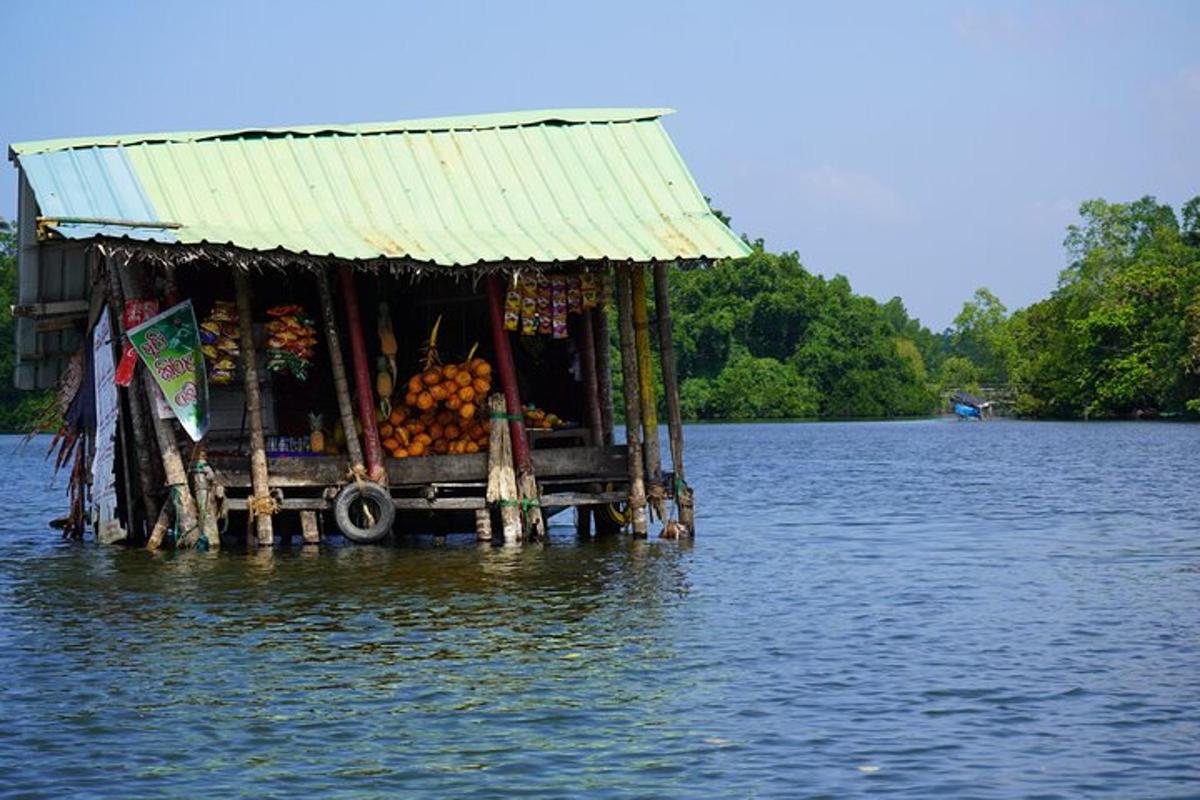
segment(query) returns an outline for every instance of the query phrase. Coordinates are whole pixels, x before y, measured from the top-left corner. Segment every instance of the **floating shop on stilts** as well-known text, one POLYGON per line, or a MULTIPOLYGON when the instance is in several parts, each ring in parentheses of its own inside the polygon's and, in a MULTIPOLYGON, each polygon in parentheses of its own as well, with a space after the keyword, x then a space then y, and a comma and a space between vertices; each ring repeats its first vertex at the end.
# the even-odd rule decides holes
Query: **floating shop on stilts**
POLYGON ((686 480, 667 281, 670 267, 703 266, 748 250, 711 212, 659 121, 662 109, 527 112, 381 123, 64 139, 11 145, 10 158, 19 170, 17 387, 57 390, 56 404, 65 421, 53 444, 57 464, 70 473, 69 512, 62 522, 69 534, 153 547, 265 546, 300 533, 306 543, 339 534, 359 543, 412 532, 455 531, 512 541, 545 537, 547 517, 574 507, 580 532, 626 529, 645 537, 656 519, 667 536, 694 533, 692 494, 686 480), (614 315, 622 395, 614 399, 610 320, 614 315), (659 402, 665 412, 670 453, 659 452, 659 402), (623 444, 614 435, 615 413, 626 420, 623 444), (658 358, 662 395, 652 376, 658 358))

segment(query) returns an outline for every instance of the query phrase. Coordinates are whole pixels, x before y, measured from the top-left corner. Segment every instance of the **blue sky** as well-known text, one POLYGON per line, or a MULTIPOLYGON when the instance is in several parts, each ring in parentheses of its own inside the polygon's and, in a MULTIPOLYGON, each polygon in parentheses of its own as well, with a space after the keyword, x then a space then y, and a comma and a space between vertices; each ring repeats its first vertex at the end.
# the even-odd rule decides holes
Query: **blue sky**
MULTIPOLYGON (((167 2, 23 3, 6 9, 0 63, 8 83, 0 109, 0 141, 139 131, 380 120, 458 113, 568 106, 670 106, 680 112, 664 121, 704 191, 734 219, 734 228, 777 249, 797 250, 810 271, 848 276, 857 290, 884 299, 900 294, 913 314, 937 329, 948 324, 973 288, 986 284, 1014 309, 1049 293, 1064 262, 1061 241, 1080 201, 1094 196, 1123 201, 1151 193, 1176 206, 1200 191, 1200 2, 966 3, 605 2, 601 3, 167 2)), ((15 170, 0 170, 0 216, 15 214, 15 170)))

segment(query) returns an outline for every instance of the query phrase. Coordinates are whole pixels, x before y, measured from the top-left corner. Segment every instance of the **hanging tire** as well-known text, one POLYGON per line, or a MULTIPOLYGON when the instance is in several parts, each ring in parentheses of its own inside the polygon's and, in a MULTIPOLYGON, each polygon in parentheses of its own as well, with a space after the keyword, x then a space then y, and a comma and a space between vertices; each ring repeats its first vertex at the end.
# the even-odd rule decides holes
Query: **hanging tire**
POLYGON ((347 484, 336 497, 334 509, 337 527, 345 537, 356 543, 374 543, 385 537, 390 531, 395 518, 396 510, 390 494, 386 488, 374 482, 364 482, 361 486, 357 483, 347 484))

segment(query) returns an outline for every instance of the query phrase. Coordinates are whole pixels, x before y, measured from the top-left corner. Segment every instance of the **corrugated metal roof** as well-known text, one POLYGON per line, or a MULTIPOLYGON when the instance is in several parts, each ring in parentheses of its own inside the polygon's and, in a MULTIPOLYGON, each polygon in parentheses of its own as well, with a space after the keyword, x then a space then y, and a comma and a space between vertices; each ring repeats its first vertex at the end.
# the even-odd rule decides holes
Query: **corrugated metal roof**
POLYGON ((717 259, 745 255, 747 247, 714 217, 658 120, 661 109, 544 111, 374 124, 77 139, 15 145, 11 149, 33 188, 48 227, 67 238, 119 236, 169 243, 211 243, 352 259, 405 258, 447 266, 503 261, 635 260, 717 259))

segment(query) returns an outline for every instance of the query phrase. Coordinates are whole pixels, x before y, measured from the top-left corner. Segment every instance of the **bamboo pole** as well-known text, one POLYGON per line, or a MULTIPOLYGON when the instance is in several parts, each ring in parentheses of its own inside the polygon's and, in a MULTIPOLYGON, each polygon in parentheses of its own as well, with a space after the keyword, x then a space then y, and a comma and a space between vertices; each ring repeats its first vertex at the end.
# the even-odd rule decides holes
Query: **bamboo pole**
POLYGON ((509 427, 505 422, 507 416, 505 399, 502 393, 493 393, 488 401, 490 420, 488 461, 489 467, 486 502, 499 508, 503 541, 510 543, 522 541, 523 535, 517 486, 514 472, 511 442, 509 427))
POLYGON ((609 326, 607 312, 602 303, 591 311, 595 354, 596 372, 598 384, 598 398, 601 412, 602 444, 611 447, 614 443, 614 406, 609 326))
POLYGON ((660 521, 666 520, 665 499, 663 487, 661 450, 657 413, 657 402, 653 374, 647 302, 646 272, 644 267, 637 266, 630 269, 630 290, 632 302, 635 347, 638 370, 639 397, 644 439, 643 446, 648 483, 647 492, 651 508, 660 521))
MULTIPOLYGON (((147 527, 157 519, 159 510, 155 497, 153 459, 155 454, 145 410, 140 397, 128 386, 119 390, 124 397, 129 411, 129 426, 133 435, 138 481, 140 489, 140 504, 147 527)), ((126 333, 124 319, 125 297, 119 277, 117 264, 107 258, 105 267, 110 297, 110 311, 111 323, 119 342, 123 344, 126 333)))
POLYGON ((356 468, 365 469, 362 449, 358 439, 354 434, 355 428, 354 412, 339 335, 335 308, 327 276, 323 271, 317 273, 317 282, 324 323, 327 346, 341 423, 345 434, 348 459, 352 469, 356 468))
POLYGON ((689 536, 694 536, 694 495, 686 480, 684 464, 684 445, 677 370, 674 352, 667 265, 657 261, 654 267, 654 284, 660 346, 660 354, 671 455, 675 483, 674 492, 679 520, 689 536))
MULTIPOLYGON (((153 428, 163 466, 164 480, 172 498, 174 518, 176 529, 182 532, 184 544, 191 537, 199 535, 198 526, 197 507, 188 482, 187 474, 179 448, 174 426, 169 419, 163 419, 155 411, 156 399, 161 391, 150 372, 139 364, 137 369, 148 404, 150 421, 153 428)), ((147 297, 148 292, 143 276, 137 273, 128 261, 119 267, 119 277, 125 296, 147 297)), ((150 549, 157 549, 161 544, 166 532, 157 525, 146 545, 150 549)))
MULTIPOLYGON (((372 369, 368 359, 358 303, 357 288, 352 267, 347 265, 340 268, 339 273, 351 349, 360 423, 363 430, 363 448, 369 480, 386 485, 387 477, 383 464, 382 450, 374 413, 374 403, 372 369)), ((350 439, 354 432, 354 427, 346 430, 346 438, 350 439)))
POLYGON ((503 324, 503 301, 504 289, 502 276, 494 274, 487 277, 487 295, 492 337, 502 389, 508 411, 512 451, 516 469, 517 483, 527 536, 532 539, 542 538, 546 533, 540 505, 540 495, 535 478, 532 458, 526 434, 514 362, 507 332, 503 324))
POLYGON ((631 289, 628 273, 617 267, 615 271, 624 401, 626 416, 625 422, 630 486, 629 503, 633 532, 636 537, 646 537, 648 533, 644 477, 643 454, 640 438, 641 421, 637 366, 635 348, 631 289))
POLYGON ((253 335, 251 286, 248 272, 234 267, 234 276, 240 338, 240 355, 244 378, 244 390, 249 429, 250 465, 252 496, 248 501, 248 508, 256 529, 256 541, 257 545, 270 546, 273 541, 273 516, 276 504, 270 494, 266 450, 265 446, 262 402, 257 361, 253 335))

